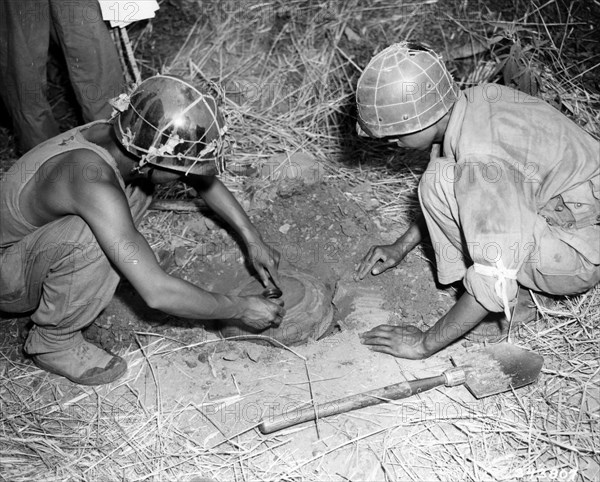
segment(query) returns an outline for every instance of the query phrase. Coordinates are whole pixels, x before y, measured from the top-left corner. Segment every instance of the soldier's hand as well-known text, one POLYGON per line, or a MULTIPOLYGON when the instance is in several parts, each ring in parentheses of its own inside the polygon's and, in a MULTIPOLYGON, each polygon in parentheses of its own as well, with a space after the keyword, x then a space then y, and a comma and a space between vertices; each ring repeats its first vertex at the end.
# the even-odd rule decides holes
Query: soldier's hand
POLYGON ((260 279, 264 287, 268 286, 270 277, 276 286, 280 288, 280 280, 278 274, 278 268, 281 256, 278 251, 260 240, 260 242, 257 240, 250 250, 250 260, 260 279))
POLYGON ((240 320, 247 325, 255 329, 261 330, 266 329, 272 326, 278 326, 281 322, 285 314, 285 310, 282 305, 284 300, 270 300, 260 296, 255 295, 251 296, 242 297, 243 309, 240 320))
POLYGON ((372 246, 356 268, 354 275, 354 280, 361 280, 370 272, 375 276, 389 269, 398 265, 408 252, 402 246, 396 243, 391 245, 386 245, 372 246))
POLYGON ((418 328, 414 326, 405 326, 381 325, 359 335, 362 344, 367 345, 370 350, 388 354, 399 358, 416 359, 421 359, 425 357, 425 349, 424 344, 425 334, 418 328))

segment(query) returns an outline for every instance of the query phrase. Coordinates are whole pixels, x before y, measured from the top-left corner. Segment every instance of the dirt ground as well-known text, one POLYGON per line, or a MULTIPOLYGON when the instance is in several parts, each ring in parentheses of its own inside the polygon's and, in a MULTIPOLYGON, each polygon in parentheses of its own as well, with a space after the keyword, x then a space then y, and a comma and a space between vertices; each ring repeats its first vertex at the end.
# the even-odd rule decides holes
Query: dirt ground
MULTIPOLYGON (((386 244, 396 239, 399 232, 390 227, 377 226, 367 212, 344 195, 344 186, 325 181, 311 186, 302 186, 291 195, 287 192, 276 194, 274 200, 258 209, 249 208, 250 216, 268 244, 281 252, 280 270, 301 270, 319 279, 335 297, 337 313, 333 323, 349 327, 366 329, 394 318, 423 326, 436 320, 454 298, 454 290, 438 290, 435 285, 431 264, 421 253, 412 254, 400 267, 386 274, 356 282, 353 278, 354 268, 372 244, 386 244), (361 319, 359 315, 350 316, 353 305, 360 307, 368 306, 371 320, 361 319)), ((243 251, 232 234, 206 213, 175 214, 171 230, 176 234, 158 252, 165 270, 210 290, 228 292, 247 283, 252 275, 248 271, 243 251)), ((138 310, 139 304, 130 302, 136 295, 123 283, 114 304, 104 314, 97 325, 105 327, 88 333, 107 345, 117 341, 117 346, 131 339, 127 334, 132 326, 116 321, 128 319, 136 330, 143 332, 146 321, 156 331, 170 336, 178 326, 184 342, 198 336, 195 331, 202 328, 202 324, 172 319, 160 313, 138 310)), ((149 228, 166 213, 152 211, 144 223, 149 228)))
MULTIPOLYGON (((334 319, 328 335, 344 331, 361 332, 383 323, 410 323, 424 328, 434 323, 452 304, 456 296, 454 288, 436 286, 433 267, 426 251, 419 249, 409 255, 399 267, 377 277, 369 275, 364 281, 354 281, 354 268, 372 244, 387 244, 394 241, 402 231, 381 223, 345 194, 355 189, 336 180, 326 180, 308 185, 293 179, 291 183, 281 182, 271 187, 270 200, 257 202, 245 201, 248 213, 268 244, 281 252, 280 269, 284 272, 303 271, 313 276, 324 284, 334 305, 334 319)), ((233 233, 209 212, 177 213, 151 210, 140 228, 157 247, 155 251, 165 271, 212 291, 230 292, 248 283, 253 277, 246 262, 245 254, 233 233), (160 225, 168 225, 168 233, 160 230, 160 225)), ((92 326, 85 331, 86 337, 111 351, 120 351, 137 347, 137 342, 151 340, 153 335, 138 335, 145 332, 176 339, 182 343, 194 343, 217 335, 215 323, 179 319, 148 308, 129 284, 123 279, 113 301, 92 326)), ((3 348, 9 348, 13 359, 21 356, 20 347, 28 329, 27 316, 10 322, 11 329, 3 334, 3 348)), ((335 353, 323 359, 325 365, 335 364, 335 353)), ((200 356, 192 351, 187 355, 195 360, 200 356)), ((239 351, 231 344, 227 344, 235 352, 239 351)), ((260 377, 260 372, 247 378, 260 377)), ((245 181, 252 185, 253 177, 245 181)))
MULTIPOLYGON (((455 289, 437 287, 427 250, 414 250, 399 267, 379 276, 357 281, 353 280, 354 267, 372 244, 392 243, 402 231, 383 224, 346 195, 354 188, 327 177, 311 185, 295 182, 293 190, 285 181, 272 186, 270 195, 258 202, 240 198, 266 241, 281 252, 281 272, 305 271, 324 283, 334 302, 334 322, 323 339, 289 349, 269 344, 246 341, 221 341, 215 324, 175 318, 148 308, 126 281, 121 282, 113 301, 84 335, 112 352, 129 353, 142 348, 146 361, 130 360, 129 382, 147 410, 175 411, 184 405, 196 409, 183 411, 171 422, 204 447, 216 447, 280 413, 294 414, 311 401, 321 403, 413 378, 437 375, 450 367, 450 354, 466 350, 464 341, 426 361, 412 362, 369 351, 359 343, 358 334, 382 323, 410 323, 426 328, 450 307, 456 296, 455 289)), ((221 223, 206 212, 178 213, 150 210, 141 228, 152 244, 165 270, 210 290, 230 292, 252 280, 238 242, 221 223)), ((438 416, 430 410, 462 410, 452 396, 472 404, 475 400, 463 387, 416 397, 402 405, 380 406, 294 427, 273 435, 273 442, 284 444, 283 451, 268 452, 260 465, 273 466, 281 456, 287 465, 312 465, 311 460, 365 432, 396 426, 410 435, 411 420, 438 416)), ((314 474, 334 474, 348 480, 381 480, 384 476, 376 454, 354 458, 351 444, 346 451, 337 449, 320 463, 314 474)), ((2 352, 14 361, 31 363, 23 358, 20 347, 27 331, 27 317, 3 321, 2 352)), ((52 375, 39 374, 59 385, 65 397, 76 396, 79 388, 52 375)), ((436 469, 424 460, 421 468, 411 469, 426 479, 436 469)), ((454 429, 443 424, 433 431, 454 429)), ((423 434, 430 442, 435 433, 423 434)))

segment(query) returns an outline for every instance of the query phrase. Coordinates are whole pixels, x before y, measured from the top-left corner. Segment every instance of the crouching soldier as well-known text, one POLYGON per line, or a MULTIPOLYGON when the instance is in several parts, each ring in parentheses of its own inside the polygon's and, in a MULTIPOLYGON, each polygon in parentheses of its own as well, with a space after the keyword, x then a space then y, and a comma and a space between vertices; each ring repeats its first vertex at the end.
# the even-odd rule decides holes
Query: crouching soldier
POLYGON ((399 147, 431 151, 431 159, 419 185, 419 197, 424 219, 417 221, 393 245, 373 246, 357 267, 356 277, 362 279, 369 272, 376 275, 398 264, 422 239, 424 231, 428 231, 435 254, 439 282, 446 285, 462 279, 466 291, 448 312, 425 332, 413 326, 378 326, 362 335, 362 341, 372 349, 399 357, 418 359, 428 357, 471 330, 488 325, 482 337, 497 341, 506 338, 509 322, 519 315, 513 308, 532 290, 551 295, 571 295, 586 292, 600 281, 600 143, 554 108, 541 100, 500 85, 487 84, 460 91, 437 54, 422 46, 401 42, 389 47, 374 57, 365 69, 357 85, 358 123, 359 133, 397 143, 399 147))
POLYGON ((112 298, 121 274, 128 280, 149 306, 176 316, 197 319, 238 319, 255 328, 265 328, 280 321, 285 311, 279 305, 259 296, 236 297, 207 291, 163 271, 148 243, 136 228, 152 198, 139 185, 181 180, 195 189, 209 206, 236 231, 252 253, 252 263, 263 283, 278 282, 277 270, 279 254, 267 246, 239 204, 216 176, 225 126, 214 99, 179 78, 161 75, 146 79, 128 96, 121 96, 119 113, 111 120, 92 122, 57 136, 39 145, 19 159, 3 177, 0 199, 0 310, 13 313, 31 312, 32 328, 25 343, 25 351, 40 368, 66 377, 76 383, 90 385, 110 383, 123 375, 127 367, 124 360, 85 341, 80 330, 91 324, 112 298))

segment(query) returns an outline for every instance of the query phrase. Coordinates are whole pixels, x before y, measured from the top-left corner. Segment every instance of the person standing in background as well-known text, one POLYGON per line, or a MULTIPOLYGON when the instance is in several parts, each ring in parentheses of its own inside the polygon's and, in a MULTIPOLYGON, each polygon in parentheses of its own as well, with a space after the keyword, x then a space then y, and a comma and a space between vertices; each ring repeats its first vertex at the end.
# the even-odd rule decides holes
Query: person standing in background
POLYGON ((57 0, 3 0, 0 4, 0 96, 11 118, 19 151, 23 153, 60 133, 59 125, 53 114, 47 94, 47 64, 51 37, 55 38, 63 53, 68 70, 68 76, 81 111, 81 117, 85 123, 110 117, 112 109, 107 100, 117 96, 124 89, 124 76, 118 53, 107 26, 103 20, 97 0, 79 0, 75 2, 64 2, 57 0))

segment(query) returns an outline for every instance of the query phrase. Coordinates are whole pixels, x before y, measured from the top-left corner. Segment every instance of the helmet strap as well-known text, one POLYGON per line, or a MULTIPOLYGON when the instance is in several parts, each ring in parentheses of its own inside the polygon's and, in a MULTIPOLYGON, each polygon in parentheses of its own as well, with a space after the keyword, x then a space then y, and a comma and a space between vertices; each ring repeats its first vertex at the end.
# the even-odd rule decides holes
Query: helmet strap
POLYGON ((145 153, 142 157, 141 156, 135 168, 133 169, 136 169, 138 173, 142 171, 140 170, 144 167, 156 157, 155 155, 149 153, 145 153))
POLYGON ((143 166, 142 166, 139 164, 135 164, 132 168, 130 172, 131 172, 131 174, 141 175, 143 166))
POLYGON ((119 114, 125 111, 129 107, 130 103, 130 95, 125 93, 121 93, 120 95, 112 99, 108 100, 108 102, 113 108, 110 118, 110 120, 114 120, 119 114))

